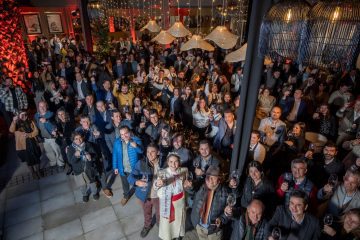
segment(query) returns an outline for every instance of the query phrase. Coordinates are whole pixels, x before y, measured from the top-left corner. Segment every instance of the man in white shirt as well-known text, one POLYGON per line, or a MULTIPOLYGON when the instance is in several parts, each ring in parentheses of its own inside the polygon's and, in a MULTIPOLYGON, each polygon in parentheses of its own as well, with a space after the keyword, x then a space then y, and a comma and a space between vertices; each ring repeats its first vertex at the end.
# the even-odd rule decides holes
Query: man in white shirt
POLYGON ((258 129, 259 130, 261 134, 263 139, 263 143, 269 147, 271 147, 274 143, 278 142, 281 143, 284 141, 286 133, 286 126, 284 122, 280 120, 280 118, 282 111, 280 107, 276 106, 272 108, 271 113, 271 117, 265 118, 261 120, 260 125, 258 129))

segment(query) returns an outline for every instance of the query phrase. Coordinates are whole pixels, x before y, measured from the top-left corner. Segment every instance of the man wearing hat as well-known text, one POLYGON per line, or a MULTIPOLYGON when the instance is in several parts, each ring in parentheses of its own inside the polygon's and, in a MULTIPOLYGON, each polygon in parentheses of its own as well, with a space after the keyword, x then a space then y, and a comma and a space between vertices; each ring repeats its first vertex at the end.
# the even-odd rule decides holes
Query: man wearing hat
POLYGON ((196 194, 195 197, 191 214, 191 221, 194 227, 196 228, 197 234, 200 240, 205 240, 210 239, 214 240, 221 239, 223 234, 222 226, 228 222, 228 216, 224 211, 226 206, 227 198, 228 193, 227 192, 226 187, 220 184, 220 171, 219 167, 214 166, 210 166, 206 172, 206 176, 205 183, 199 190, 196 194))

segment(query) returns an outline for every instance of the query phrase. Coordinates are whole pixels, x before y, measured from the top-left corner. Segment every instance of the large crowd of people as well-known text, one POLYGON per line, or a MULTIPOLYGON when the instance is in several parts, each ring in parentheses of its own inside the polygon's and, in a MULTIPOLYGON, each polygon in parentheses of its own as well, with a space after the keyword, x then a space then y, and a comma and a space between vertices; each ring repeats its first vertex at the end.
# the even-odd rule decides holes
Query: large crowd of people
POLYGON ((241 239, 245 240, 266 239, 299 239, 303 240, 330 239, 360 239, 360 78, 357 68, 346 71, 337 63, 330 64, 328 69, 320 69, 313 66, 300 66, 288 59, 278 60, 264 65, 262 84, 258 93, 258 100, 246 165, 244 172, 228 172, 235 137, 237 110, 240 106, 243 71, 241 63, 231 64, 224 61, 225 52, 220 49, 210 52, 199 50, 179 51, 185 39, 178 39, 169 46, 163 47, 149 41, 149 36, 145 33, 135 44, 128 39, 110 40, 111 47, 106 57, 100 60, 86 50, 79 38, 40 37, 27 45, 28 68, 20 66, 19 71, 26 88, 17 87, 3 66, 0 78, 0 106, 1 114, 15 138, 17 156, 26 163, 35 179, 41 178, 40 157, 46 156, 49 167, 62 170, 80 186, 84 202, 98 199, 102 196, 111 198, 113 181, 121 181, 123 193, 121 204, 125 207, 130 198, 136 197, 143 210, 144 222, 140 237, 145 237, 156 223, 159 227, 159 237, 164 240, 181 239, 189 229, 187 222, 196 230, 199 239, 241 239))

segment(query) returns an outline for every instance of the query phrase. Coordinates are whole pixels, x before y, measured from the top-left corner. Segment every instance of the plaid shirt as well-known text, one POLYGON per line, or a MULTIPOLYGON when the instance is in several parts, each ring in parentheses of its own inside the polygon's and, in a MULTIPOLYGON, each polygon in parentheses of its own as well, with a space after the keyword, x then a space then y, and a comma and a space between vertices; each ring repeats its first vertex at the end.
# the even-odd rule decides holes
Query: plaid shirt
MULTIPOLYGON (((0 89, 0 100, 5 106, 5 110, 9 112, 14 112, 14 103, 12 94, 10 90, 6 91, 5 87, 3 85, 0 89)), ((28 107, 28 103, 26 94, 22 91, 22 89, 18 87, 15 87, 15 93, 18 103, 18 109, 27 109, 28 107)))

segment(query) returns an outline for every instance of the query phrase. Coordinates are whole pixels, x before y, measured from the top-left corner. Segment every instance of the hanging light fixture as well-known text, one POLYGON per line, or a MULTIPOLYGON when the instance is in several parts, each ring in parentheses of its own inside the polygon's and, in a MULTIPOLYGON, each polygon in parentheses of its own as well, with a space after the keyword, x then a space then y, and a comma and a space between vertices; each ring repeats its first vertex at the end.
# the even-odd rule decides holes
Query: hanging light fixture
POLYGON ((238 39, 238 36, 234 34, 233 34, 224 26, 217 26, 210 34, 205 37, 206 40, 210 40, 212 41, 218 46, 223 49, 229 49, 233 48, 236 44, 238 39))
MULTIPOLYGON (((212 41, 218 46, 223 49, 228 49, 233 48, 236 44, 238 37, 237 35, 231 33, 224 25, 225 25, 224 18, 226 16, 227 12, 226 3, 225 5, 225 0, 223 0, 223 3, 221 9, 222 11, 221 18, 221 22, 222 26, 217 26, 210 34, 205 37, 206 40, 210 40, 212 41)), ((219 9, 220 9, 220 8, 216 8, 219 9)))
POLYGON ((187 51, 193 49, 200 49, 208 51, 214 51, 214 47, 203 39, 202 38, 200 35, 193 35, 190 40, 185 43, 182 45, 180 50, 183 51, 187 51))
MULTIPOLYGON (((176 21, 167 31, 173 36, 178 38, 183 37, 184 37, 191 34, 191 32, 187 29, 185 27, 181 21, 176 21)), ((177 0, 177 9, 178 15, 180 18, 180 15, 179 0, 177 0)), ((170 1, 169 2, 170 4, 170 1)))
POLYGON ((336 62, 349 69, 355 63, 358 52, 358 47, 360 43, 360 1, 353 0, 333 1, 324 0, 316 3, 309 13, 308 27, 305 32, 305 36, 301 45, 301 62, 312 64, 321 67, 326 67, 330 64, 336 62))
MULTIPOLYGON (((152 9, 154 5, 155 4, 149 3, 151 4, 150 9, 150 14, 149 12, 150 19, 148 23, 143 27, 142 27, 140 31, 144 31, 146 29, 150 31, 151 32, 159 32, 161 29, 159 25, 157 24, 156 20, 152 20, 151 17, 153 17, 153 13, 152 9)), ((145 0, 144 3, 145 5, 145 0)))
POLYGON ((184 37, 191 34, 191 32, 187 29, 185 27, 182 22, 178 21, 179 22, 175 22, 167 31, 173 36, 178 38, 183 37, 184 37))
POLYGON ((150 31, 151 32, 159 32, 161 29, 159 25, 157 24, 155 20, 149 20, 149 22, 139 31, 144 31, 146 29, 150 31))
POLYGON ((165 30, 161 30, 159 34, 150 41, 154 41, 160 44, 163 44, 164 45, 172 43, 175 39, 175 37, 174 37, 166 31, 165 30))
POLYGON ((286 1, 281 1, 273 6, 265 16, 261 26, 260 33, 259 51, 263 55, 268 55, 272 58, 276 58, 280 56, 284 58, 289 58, 295 60, 298 58, 299 48, 301 40, 301 31, 305 28, 307 17, 310 7, 306 2, 299 0, 284 0, 286 1))
POLYGON ((225 61, 228 62, 232 62, 230 63, 236 62, 245 61, 246 52, 247 48, 247 43, 245 43, 242 47, 235 51, 230 53, 225 56, 225 61))

